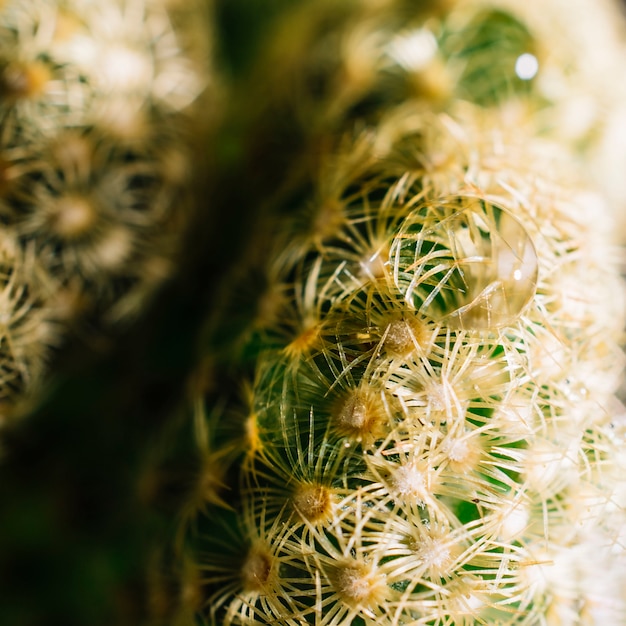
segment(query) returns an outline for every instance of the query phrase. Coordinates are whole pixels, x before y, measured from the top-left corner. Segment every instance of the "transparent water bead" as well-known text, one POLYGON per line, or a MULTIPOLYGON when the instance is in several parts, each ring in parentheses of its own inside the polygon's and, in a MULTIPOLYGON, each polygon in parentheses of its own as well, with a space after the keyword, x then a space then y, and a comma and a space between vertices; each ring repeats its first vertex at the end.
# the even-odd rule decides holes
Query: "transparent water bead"
POLYGON ((452 328, 469 329, 495 329, 512 325, 535 295, 538 270, 537 255, 532 240, 521 223, 504 209, 483 199, 467 196, 456 196, 416 208, 405 220, 391 247, 390 257, 394 281, 408 303, 425 315, 452 328))

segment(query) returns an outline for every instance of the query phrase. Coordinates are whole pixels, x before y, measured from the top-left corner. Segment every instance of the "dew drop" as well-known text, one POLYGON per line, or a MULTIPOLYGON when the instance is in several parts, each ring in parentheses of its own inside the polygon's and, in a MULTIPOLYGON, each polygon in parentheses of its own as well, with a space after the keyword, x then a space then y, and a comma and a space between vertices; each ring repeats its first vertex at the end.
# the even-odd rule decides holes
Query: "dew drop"
POLYGON ((524 53, 517 58, 515 65, 515 71, 518 77, 522 80, 530 80, 535 77, 539 69, 539 64, 537 58, 533 55, 529 53, 524 53))
POLYGON ((467 196, 455 196, 440 202, 418 207, 407 217, 392 244, 390 255, 394 281, 407 303, 426 316, 451 328, 470 329, 496 329, 513 324, 534 296, 537 282, 538 264, 536 251, 529 235, 520 222, 502 207, 479 198, 467 196))

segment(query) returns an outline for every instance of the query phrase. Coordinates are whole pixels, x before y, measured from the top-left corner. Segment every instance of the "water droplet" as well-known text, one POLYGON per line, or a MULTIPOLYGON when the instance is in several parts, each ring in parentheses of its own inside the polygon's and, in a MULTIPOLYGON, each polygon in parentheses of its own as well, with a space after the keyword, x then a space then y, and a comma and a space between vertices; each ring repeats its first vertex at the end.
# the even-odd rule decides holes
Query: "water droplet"
POLYGON ((535 77, 539 69, 539 63, 537 58, 532 54, 528 53, 524 53, 517 58, 515 65, 515 71, 517 76, 522 80, 530 80, 535 77))
POLYGON ((417 207, 407 218, 392 244, 390 258, 394 281, 408 303, 425 315, 452 328, 471 329, 496 329, 513 324, 535 295, 538 269, 537 255, 532 240, 521 223, 502 207, 482 199, 469 196, 455 196, 440 202, 417 207))

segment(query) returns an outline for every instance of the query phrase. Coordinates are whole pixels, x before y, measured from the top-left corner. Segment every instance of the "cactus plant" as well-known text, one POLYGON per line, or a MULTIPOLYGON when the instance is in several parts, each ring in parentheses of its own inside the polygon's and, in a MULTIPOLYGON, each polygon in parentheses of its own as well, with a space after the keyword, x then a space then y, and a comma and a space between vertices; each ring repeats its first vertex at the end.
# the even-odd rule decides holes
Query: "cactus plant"
POLYGON ((451 116, 405 107, 387 113, 375 128, 353 138, 327 160, 317 183, 316 212, 273 260, 273 312, 267 303, 249 344, 255 347, 255 371, 247 418, 241 421, 240 496, 230 502, 237 514, 221 509, 216 498, 207 508, 213 535, 201 540, 196 560, 201 582, 209 587, 204 609, 209 624, 528 624, 625 623, 626 608, 620 591, 626 583, 626 556, 621 545, 624 512, 619 478, 621 434, 615 393, 622 363, 617 339, 623 322, 620 279, 613 258, 598 258, 597 249, 609 250, 603 200, 561 177, 568 168, 546 149, 546 142, 516 141, 494 122, 495 115, 463 106, 451 116), (605 585, 588 584, 584 562, 592 553, 597 566, 611 571, 605 585))
MULTIPOLYGON (((0 576, 4 590, 0 610, 0 622, 10 624, 139 624, 147 617, 145 580, 152 544, 167 541, 165 514, 155 511, 141 471, 154 456, 169 397, 181 374, 170 366, 165 377, 161 359, 145 355, 147 336, 158 324, 147 312, 180 263, 180 249, 189 226, 202 208, 208 135, 214 120, 215 91, 210 59, 209 3, 165 0, 7 0, 0 3, 0 210, 1 236, 0 489, 3 506, 3 531, 0 543, 0 576), (140 417, 150 404, 149 419, 140 417)), ((162 351, 168 337, 157 342, 162 351)))
POLYGON ((304 163, 315 172, 287 202, 290 213, 282 216, 258 308, 242 353, 252 360, 252 382, 242 409, 208 421, 213 437, 202 437, 204 495, 191 502, 185 519, 201 529, 194 542, 200 612, 206 623, 363 624, 541 624, 626 622, 626 608, 621 597, 626 561, 622 546, 623 504, 620 404, 615 395, 623 363, 619 345, 624 316, 610 211, 584 171, 572 163, 573 145, 563 141, 558 110, 570 99, 552 101, 532 72, 514 68, 521 58, 544 63, 536 28, 507 5, 433 6, 418 14, 400 3, 306 4, 274 39, 264 67, 270 86, 269 112, 285 111, 304 138, 304 163), (597 568, 611 570, 601 584, 592 584, 581 561, 593 554, 597 568))
POLYGON ((7 398, 6 418, 12 405, 28 396, 47 369, 45 364, 69 333, 77 332, 84 339, 120 326, 137 317, 159 285, 173 273, 178 246, 194 211, 193 198, 197 141, 205 139, 209 122, 199 117, 199 99, 210 80, 208 69, 208 31, 205 19, 191 21, 186 11, 163 2, 119 0, 102 4, 79 1, 5 2, 0 11, 0 139, 2 183, 0 206, 4 238, 14 242, 17 274, 24 263, 28 264, 26 285, 11 288, 26 295, 7 298, 8 314, 43 329, 28 336, 8 326, 5 349, 9 360, 19 361, 19 377, 2 383, 2 396, 7 398), (25 351, 37 356, 31 367, 23 361, 25 351))
POLYGON ((212 150, 210 209, 192 213, 203 202, 193 166, 206 164, 202 87, 213 79, 206 69, 206 25, 177 0, 2 2, 0 14, 0 144, 3 293, 6 305, 0 397, 7 414, 43 379, 69 328, 85 339, 136 318, 176 263, 183 264, 178 278, 145 319, 118 347, 111 359, 62 383, 40 409, 2 434, 8 453, 1 500, 18 502, 6 513, 7 527, 26 529, 16 551, 5 533, 0 554, 19 573, 36 563, 37 581, 23 586, 43 590, 41 608, 26 607, 17 593, 2 609, 7 622, 118 623, 178 626, 230 624, 569 624, 626 623, 626 580, 623 410, 616 396, 623 361, 620 346, 624 315, 611 214, 582 161, 603 153, 607 134, 600 114, 616 95, 593 92, 590 116, 573 128, 566 113, 594 75, 579 52, 551 45, 550 33, 528 3, 382 0, 275 2, 217 1, 216 21, 229 106, 212 150), (195 224, 182 259, 174 253, 189 222, 195 224), (191 420, 181 407, 168 413, 182 393, 191 397, 191 420), (67 570, 89 583, 52 584, 67 570), (201 306, 209 307, 208 323, 195 335, 201 306), (55 549, 40 538, 52 527, 55 549), (191 381, 182 380, 199 356, 191 381))

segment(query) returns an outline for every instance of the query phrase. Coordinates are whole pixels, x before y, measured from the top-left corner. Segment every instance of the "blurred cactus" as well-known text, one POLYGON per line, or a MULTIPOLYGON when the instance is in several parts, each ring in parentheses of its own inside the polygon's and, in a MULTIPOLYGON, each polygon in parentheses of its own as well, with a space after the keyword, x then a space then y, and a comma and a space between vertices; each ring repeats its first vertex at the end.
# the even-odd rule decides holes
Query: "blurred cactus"
POLYGON ((153 540, 160 546, 167 537, 167 519, 152 500, 153 493, 143 475, 157 454, 159 437, 187 364, 171 365, 171 345, 184 352, 181 333, 174 341, 161 337, 157 343, 168 357, 155 356, 147 336, 161 332, 152 307, 167 309, 156 297, 181 266, 183 240, 204 209, 209 133, 216 120, 216 88, 211 56, 213 42, 208 3, 167 0, 7 0, 0 3, 0 295, 0 490, 3 507, 3 532, 0 541, 0 577, 4 591, 0 609, 0 622, 8 624, 133 624, 148 620, 146 570, 152 558, 153 540))
MULTIPOLYGON (((60 344, 67 333, 89 321, 91 331, 130 321, 143 309, 157 287, 172 274, 180 240, 194 212, 194 181, 197 177, 198 150, 206 136, 210 111, 201 95, 211 81, 208 71, 208 30, 201 14, 194 24, 187 14, 193 7, 178 8, 154 1, 66 2, 38 1, 5 2, 0 13, 0 166, 3 174, 0 207, 4 238, 14 242, 17 268, 27 263, 28 292, 6 300, 6 315, 33 321, 7 327, 6 349, 9 359, 20 361, 16 376, 2 386, 2 396, 10 400, 8 389, 16 390, 15 399, 42 377, 44 356, 60 344), (26 351, 37 355, 37 362, 28 366, 20 355, 26 351), (27 336, 24 327, 41 328, 27 336), (200 101, 206 107, 200 118, 200 101)), ((21 293, 26 287, 17 284, 11 288, 21 293)))
POLYGON ((416 99, 436 111, 461 100, 504 109, 510 118, 508 124, 526 128, 527 134, 547 136, 570 148, 572 158, 583 164, 584 175, 608 196, 618 222, 622 223, 624 192, 621 171, 626 95, 620 82, 614 80, 626 56, 626 33, 622 7, 611 0, 599 4, 586 0, 578 0, 575 6, 555 0, 547 3, 473 0, 464 3, 453 0, 420 3, 392 0, 373 2, 358 0, 343 3, 301 2, 298 10, 287 14, 266 49, 260 73, 270 99, 269 110, 292 116, 306 137, 343 129, 361 118, 373 123, 390 105, 416 99))

